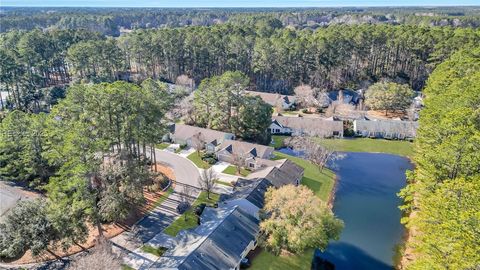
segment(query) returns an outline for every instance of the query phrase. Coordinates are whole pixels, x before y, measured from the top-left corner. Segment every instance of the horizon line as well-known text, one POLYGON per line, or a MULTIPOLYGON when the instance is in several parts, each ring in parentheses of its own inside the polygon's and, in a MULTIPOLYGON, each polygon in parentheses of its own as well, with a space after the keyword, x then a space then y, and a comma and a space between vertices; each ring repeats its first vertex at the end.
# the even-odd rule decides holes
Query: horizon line
POLYGON ((379 7, 383 7, 387 8, 390 7, 394 8, 401 7, 407 8, 408 7, 431 8, 444 7, 480 7, 480 5, 460 4, 450 4, 428 5, 407 5, 395 4, 393 5, 331 5, 309 6, 253 6, 122 6, 100 5, 83 6, 81 5, 4 5, 6 6, 0 5, 0 8, 20 7, 29 8, 83 8, 149 8, 185 8, 189 9, 200 8, 236 8, 240 9, 245 8, 269 8, 273 9, 288 8, 356 8, 379 7))

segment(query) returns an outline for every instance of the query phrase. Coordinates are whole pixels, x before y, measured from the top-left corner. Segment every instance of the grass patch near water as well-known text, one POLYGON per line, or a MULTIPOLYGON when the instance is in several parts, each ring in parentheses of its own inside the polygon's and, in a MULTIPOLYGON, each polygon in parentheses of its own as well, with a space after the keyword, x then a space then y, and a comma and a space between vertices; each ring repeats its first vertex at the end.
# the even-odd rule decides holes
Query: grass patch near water
POLYGON ((377 139, 363 138, 333 139, 318 139, 314 139, 319 143, 336 151, 349 152, 360 152, 381 153, 385 153, 392 154, 409 157, 413 156, 413 143, 408 141, 391 140, 377 139))

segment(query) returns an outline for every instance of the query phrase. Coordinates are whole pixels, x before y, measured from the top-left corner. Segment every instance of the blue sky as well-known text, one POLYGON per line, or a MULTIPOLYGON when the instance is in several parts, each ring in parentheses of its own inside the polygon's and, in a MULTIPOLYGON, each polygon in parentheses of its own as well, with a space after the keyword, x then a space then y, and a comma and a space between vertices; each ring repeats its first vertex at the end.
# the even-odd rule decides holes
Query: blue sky
POLYGON ((237 0, 233 1, 225 0, 0 0, 0 6, 66 6, 125 7, 320 7, 343 6, 441 6, 464 5, 480 5, 480 0, 398 0, 394 1, 390 0, 296 0, 237 0))

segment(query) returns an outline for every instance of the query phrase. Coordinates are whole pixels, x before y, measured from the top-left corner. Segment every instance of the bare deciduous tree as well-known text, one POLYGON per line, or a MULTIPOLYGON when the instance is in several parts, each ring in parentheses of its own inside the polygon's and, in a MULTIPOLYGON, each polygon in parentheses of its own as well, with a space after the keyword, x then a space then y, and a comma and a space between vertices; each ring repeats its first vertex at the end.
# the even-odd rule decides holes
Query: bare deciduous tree
POLYGON ((205 147, 204 137, 202 133, 200 132, 192 136, 191 141, 192 147, 197 151, 197 155, 200 155, 200 151, 205 147))
POLYGON ((211 168, 204 170, 200 173, 199 182, 199 184, 202 189, 207 192, 207 198, 210 199, 210 194, 211 192, 214 188, 216 184, 216 180, 217 180, 215 171, 211 168))
POLYGON ((121 269, 121 264, 118 256, 113 253, 111 245, 106 238, 101 237, 97 239, 97 244, 90 251, 88 255, 82 256, 78 258, 70 265, 69 270, 92 270, 115 269, 121 269))
POLYGON ((334 161, 343 158, 343 156, 329 148, 324 146, 308 137, 293 137, 288 143, 288 145, 297 151, 303 153, 304 158, 308 160, 317 166, 321 173, 328 163, 331 166, 335 166, 334 161))
POLYGON ((239 173, 240 175, 241 169, 244 165, 245 167, 245 161, 246 159, 244 155, 240 153, 236 153, 232 154, 232 164, 236 167, 238 175, 239 173))
POLYGON ((192 91, 195 86, 195 83, 193 79, 186 75, 181 75, 176 78, 175 84, 180 85, 185 87, 189 87, 192 91))
POLYGON ((182 190, 179 194, 180 202, 178 206, 177 207, 177 212, 181 214, 184 214, 184 219, 187 220, 187 215, 185 214, 187 211, 191 206, 192 196, 194 191, 192 186, 187 185, 183 185, 182 190))
POLYGON ((318 106, 317 105, 317 101, 315 97, 316 95, 316 90, 311 87, 308 85, 299 85, 301 86, 297 86, 294 90, 295 94, 297 97, 298 101, 302 107, 318 106))

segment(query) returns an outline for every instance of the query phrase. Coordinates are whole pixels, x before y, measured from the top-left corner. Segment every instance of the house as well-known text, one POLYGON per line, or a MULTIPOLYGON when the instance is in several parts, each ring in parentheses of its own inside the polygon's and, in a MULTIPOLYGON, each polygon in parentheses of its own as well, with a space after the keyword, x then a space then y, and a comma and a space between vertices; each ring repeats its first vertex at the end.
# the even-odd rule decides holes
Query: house
POLYGON ((252 180, 248 179, 238 179, 233 189, 233 193, 229 194, 221 194, 219 201, 219 206, 224 206, 241 205, 244 210, 245 210, 255 217, 259 218, 258 211, 264 207, 264 202, 265 194, 268 189, 273 186, 270 181, 264 178, 256 179, 258 178, 252 180))
POLYGON ((255 170, 261 167, 262 162, 257 162, 261 159, 271 159, 274 149, 273 147, 272 147, 240 141, 230 140, 224 140, 220 146, 217 155, 218 160, 227 162, 231 163, 235 163, 235 158, 238 157, 242 158, 244 161, 244 166, 252 170, 255 170))
POLYGON ((269 104, 273 107, 281 106, 283 110, 289 110, 295 107, 296 98, 295 96, 287 95, 283 95, 276 93, 271 93, 252 91, 245 91, 245 94, 248 95, 255 96, 259 96, 265 103, 269 104))
POLYGON ((259 211, 264 207, 265 193, 270 187, 277 187, 288 184, 299 184, 303 174, 303 169, 291 161, 285 159, 276 161, 274 165, 251 174, 248 179, 238 179, 233 194, 221 195, 217 208, 206 207, 200 217, 200 224, 197 228, 181 231, 174 239, 174 246, 166 251, 158 260, 147 268, 151 269, 205 270, 212 269, 240 269, 241 262, 250 252, 256 248, 260 230, 260 222, 259 211), (252 177, 252 175, 265 176, 265 178, 252 177))
POLYGON ((263 168, 250 174, 247 179, 260 179, 262 178, 268 180, 271 184, 277 188, 286 185, 291 184, 297 186, 300 184, 304 173, 304 169, 293 162, 287 159, 277 161, 277 165, 263 168))
POLYGON ((361 119, 359 120, 354 120, 353 125, 353 129, 356 135, 358 136, 374 138, 397 139, 411 139, 415 138, 418 127, 418 122, 411 121, 391 120, 373 120, 361 119))
POLYGON ((328 119, 315 117, 297 117, 277 116, 273 116, 271 125, 269 126, 268 131, 272 134, 282 134, 296 136, 309 135, 307 136, 330 137, 343 137, 343 121, 337 121, 331 118, 328 119))
POLYGON ((340 90, 336 90, 327 92, 328 97, 331 103, 337 101, 344 104, 359 105, 361 104, 364 98, 364 90, 360 89, 356 91, 348 89, 344 89, 340 90))
POLYGON ((183 145, 187 145, 193 147, 195 137, 202 141, 205 145, 206 152, 216 152, 224 140, 235 140, 235 135, 231 133, 227 133, 219 131, 203 128, 187 125, 179 124, 175 124, 171 126, 170 135, 170 139, 175 143, 183 145))
POLYGON ((179 269, 183 270, 232 269, 240 269, 240 264, 242 260, 252 250, 257 246, 257 238, 259 234, 259 219, 249 214, 240 205, 232 205, 234 206, 214 208, 206 207, 200 218, 200 225, 194 229, 180 232, 176 238, 176 245, 172 248, 166 251, 149 269, 179 269))

